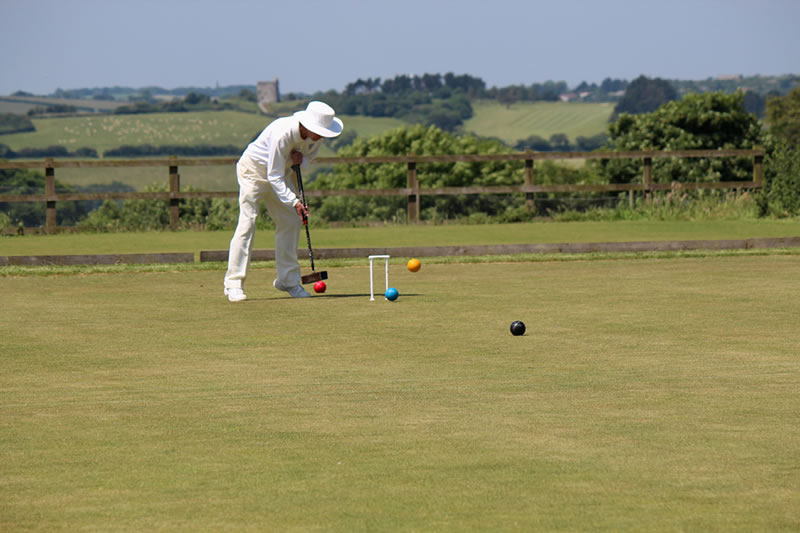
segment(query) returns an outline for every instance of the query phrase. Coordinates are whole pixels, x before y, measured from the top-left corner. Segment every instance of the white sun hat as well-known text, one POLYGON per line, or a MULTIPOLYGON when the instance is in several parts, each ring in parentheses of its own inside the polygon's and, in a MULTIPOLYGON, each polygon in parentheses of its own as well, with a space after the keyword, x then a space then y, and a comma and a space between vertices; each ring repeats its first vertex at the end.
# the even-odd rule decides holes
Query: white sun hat
POLYGON ((306 129, 323 137, 330 138, 336 137, 342 133, 343 129, 343 125, 342 121, 334 116, 336 112, 328 105, 319 101, 311 101, 305 110, 296 112, 294 115, 306 129))

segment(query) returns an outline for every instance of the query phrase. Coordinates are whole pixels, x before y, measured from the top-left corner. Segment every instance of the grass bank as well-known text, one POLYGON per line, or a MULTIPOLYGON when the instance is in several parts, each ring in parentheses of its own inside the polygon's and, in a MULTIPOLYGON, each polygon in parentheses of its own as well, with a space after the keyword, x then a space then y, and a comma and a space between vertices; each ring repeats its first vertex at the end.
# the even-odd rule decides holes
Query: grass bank
MULTIPOLYGON (((672 221, 606 221, 542 222, 510 224, 460 225, 390 225, 370 227, 330 228, 314 227, 312 222, 312 242, 315 247, 371 247, 473 245, 535 243, 652 241, 738 239, 800 236, 800 220, 753 219, 749 220, 672 221)), ((104 254, 119 253, 197 252, 203 250, 227 250, 233 231, 200 232, 190 231, 166 232, 95 234, 91 233, 0 237, 0 255, 104 254)), ((257 231, 255 244, 256 248, 271 248, 275 245, 272 231, 257 231)), ((305 236, 301 235, 300 248, 305 247, 305 236)))

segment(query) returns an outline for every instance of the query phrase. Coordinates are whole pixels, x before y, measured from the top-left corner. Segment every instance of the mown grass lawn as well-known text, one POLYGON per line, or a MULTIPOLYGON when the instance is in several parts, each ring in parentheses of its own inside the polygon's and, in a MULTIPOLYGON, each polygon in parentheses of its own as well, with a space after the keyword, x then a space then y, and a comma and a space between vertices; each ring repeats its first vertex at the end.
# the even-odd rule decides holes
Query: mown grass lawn
POLYGON ((202 531, 329 530, 775 531, 800 529, 800 459, 798 327, 800 255, 470 264, 426 264, 416 275, 393 263, 389 282, 401 292, 397 302, 369 301, 367 264, 330 268, 329 292, 300 302, 271 289, 274 269, 257 265, 247 285, 249 302, 230 305, 221 294, 221 272, 130 273, 1 278, 0 408, 0 530, 102 530, 202 531), (507 325, 519 318, 529 326, 525 337, 511 337, 507 325))

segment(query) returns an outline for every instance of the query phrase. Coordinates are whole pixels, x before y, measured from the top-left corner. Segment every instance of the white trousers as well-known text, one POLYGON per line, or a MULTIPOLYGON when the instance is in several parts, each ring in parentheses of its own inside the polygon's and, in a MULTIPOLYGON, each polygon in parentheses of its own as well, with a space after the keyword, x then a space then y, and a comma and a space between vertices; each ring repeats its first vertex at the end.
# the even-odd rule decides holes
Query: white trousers
MULTIPOLYGON (((270 184, 265 179, 265 169, 259 167, 250 158, 244 157, 237 163, 236 169, 239 186, 239 217, 237 227, 230 244, 228 266, 224 281, 225 288, 243 288, 247 275, 253 248, 255 229, 259 200, 264 199, 269 215, 275 223, 275 253, 278 285, 288 288, 300 285, 301 279, 300 267, 297 256, 297 248, 302 222, 295 209, 281 202, 274 193, 270 184)), ((286 184, 297 195, 297 189, 294 179, 287 179, 286 184)))

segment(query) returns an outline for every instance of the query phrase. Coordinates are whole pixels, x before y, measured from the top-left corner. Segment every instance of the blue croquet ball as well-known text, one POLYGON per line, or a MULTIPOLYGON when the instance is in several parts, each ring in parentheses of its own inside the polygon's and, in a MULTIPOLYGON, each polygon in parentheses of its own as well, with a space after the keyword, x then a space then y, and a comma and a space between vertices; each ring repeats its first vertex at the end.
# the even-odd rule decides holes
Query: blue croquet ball
POLYGON ((385 298, 388 300, 392 301, 396 300, 399 296, 399 291, 395 288, 390 288, 386 290, 385 294, 385 298))
POLYGON ((521 321, 517 320, 511 323, 510 328, 511 333, 515 336, 520 336, 525 334, 526 328, 525 324, 521 321))

